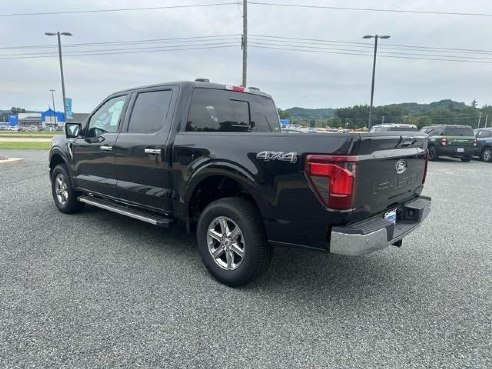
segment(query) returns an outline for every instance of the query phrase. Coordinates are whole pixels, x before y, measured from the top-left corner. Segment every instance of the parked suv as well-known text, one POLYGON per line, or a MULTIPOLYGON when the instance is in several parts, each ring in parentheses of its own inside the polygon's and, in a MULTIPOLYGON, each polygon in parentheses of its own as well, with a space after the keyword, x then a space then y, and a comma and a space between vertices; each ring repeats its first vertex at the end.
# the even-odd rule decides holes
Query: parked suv
POLYGON ((476 144, 476 141, 473 130, 470 126, 464 125, 435 125, 422 128, 421 131, 428 135, 428 142, 429 160, 437 160, 441 156, 445 156, 459 158, 465 162, 469 162, 473 155, 476 144))
POLYGON ((479 156, 482 161, 488 162, 492 162, 492 128, 483 128, 475 130, 475 135, 477 142, 474 153, 475 156, 479 156))

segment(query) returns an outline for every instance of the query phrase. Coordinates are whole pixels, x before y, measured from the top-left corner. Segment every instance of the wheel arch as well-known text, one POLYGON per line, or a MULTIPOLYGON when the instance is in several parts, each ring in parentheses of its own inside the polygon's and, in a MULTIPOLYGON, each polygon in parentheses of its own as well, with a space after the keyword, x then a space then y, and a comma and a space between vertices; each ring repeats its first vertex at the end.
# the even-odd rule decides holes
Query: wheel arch
POLYGON ((183 196, 184 204, 182 217, 192 223, 196 223, 197 219, 205 207, 212 202, 221 198, 230 197, 236 197, 243 198, 252 203, 262 217, 268 217, 270 207, 253 175, 242 168, 226 163, 206 166, 197 171, 189 180, 185 190, 185 195, 183 196))
POLYGON ((50 152, 49 163, 49 172, 51 177, 51 175, 53 170, 57 165, 61 164, 65 164, 70 173, 70 168, 68 164, 68 161, 64 154, 63 154, 61 150, 55 149, 50 152))

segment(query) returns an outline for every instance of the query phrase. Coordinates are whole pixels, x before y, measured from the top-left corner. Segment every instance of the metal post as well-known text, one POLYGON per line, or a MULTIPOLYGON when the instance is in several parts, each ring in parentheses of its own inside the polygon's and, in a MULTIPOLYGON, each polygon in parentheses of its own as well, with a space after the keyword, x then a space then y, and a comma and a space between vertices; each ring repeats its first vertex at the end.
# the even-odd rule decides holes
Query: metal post
POLYGON ((488 115, 486 115, 485 118, 485 128, 487 128, 488 119, 488 115))
POLYGON ((480 128, 481 119, 482 113, 481 111, 479 114, 478 125, 477 129, 478 128, 480 128))
POLYGON ((50 89, 52 96, 52 100, 54 113, 55 127, 57 127, 57 122, 56 111, 54 95, 55 90, 54 89, 50 89))
POLYGON ((66 101, 64 77, 63 68, 62 58, 61 41, 60 36, 60 32, 57 32, 58 43, 59 57, 61 76, 62 87, 63 107, 64 114, 65 124, 67 120, 66 111, 66 101))
POLYGON ((372 125, 372 117, 373 99, 374 93, 375 75, 376 59, 378 40, 378 35, 373 36, 375 40, 374 47, 374 53, 373 64, 372 79, 371 92, 370 105, 369 114, 368 129, 370 129, 372 125))
POLYGON ((247 0, 243 0, 243 25, 242 46, 243 56, 242 77, 242 86, 246 87, 247 85, 247 48, 248 44, 247 21, 247 0))

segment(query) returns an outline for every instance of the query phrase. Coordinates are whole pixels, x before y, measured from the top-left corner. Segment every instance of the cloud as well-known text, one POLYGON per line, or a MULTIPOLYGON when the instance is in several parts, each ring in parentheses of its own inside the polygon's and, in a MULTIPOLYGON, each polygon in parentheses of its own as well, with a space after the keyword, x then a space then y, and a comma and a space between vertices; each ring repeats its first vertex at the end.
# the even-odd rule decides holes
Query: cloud
MULTIPOLYGON (((64 61, 67 95, 72 97, 75 112, 90 111, 106 96, 114 91, 147 84, 204 77, 217 82, 240 84, 242 62, 239 38, 235 48, 156 52, 113 55, 69 56, 70 52, 82 48, 70 48, 69 44, 231 34, 239 35, 242 31, 241 6, 229 6, 148 11, 2 18, 0 33, 11 36, 1 46, 56 45, 56 38, 43 36, 46 31, 71 31, 75 36, 63 38, 65 56, 64 61)), ((490 64, 387 58, 383 52, 408 52, 408 57, 414 56, 415 50, 384 48, 393 45, 408 45, 474 49, 489 49, 486 41, 492 37, 490 18, 476 17, 344 11, 274 7, 249 4, 249 31, 252 44, 256 35, 269 35, 293 38, 307 38, 361 43, 363 34, 390 34, 392 39, 382 41, 377 62, 375 104, 387 104, 407 101, 426 102, 448 98, 469 102, 475 97, 480 105, 492 104, 490 64)), ((367 55, 346 55, 331 53, 314 53, 267 49, 249 46, 248 84, 259 87, 273 96, 280 107, 287 108, 292 106, 315 107, 338 107, 369 103, 372 65, 372 41, 368 40, 367 55)), ((13 105, 34 109, 44 109, 52 103, 49 89, 56 88, 57 106, 61 106, 61 92, 58 60, 56 56, 49 58, 11 60, 0 59, 0 107, 7 108, 13 105)), ((207 3, 199 0, 171 1, 113 1, 84 1, 68 4, 64 1, 46 0, 42 2, 21 0, 3 5, 1 13, 42 12, 60 10, 95 9, 207 3)), ((370 3, 370 7, 379 8, 462 11, 492 13, 492 5, 481 1, 415 1, 406 3, 383 0, 370 3)), ((360 0, 326 2, 313 0, 301 3, 349 7, 369 7, 368 2, 360 0)), ((490 54, 468 54, 441 50, 441 55, 464 55, 487 58, 490 54)), ((19 50, 0 50, 0 55, 27 52, 19 50)), ((88 46, 83 49, 106 49, 119 47, 105 45, 104 47, 88 46)), ((292 0, 272 0, 272 2, 300 4, 292 0)))

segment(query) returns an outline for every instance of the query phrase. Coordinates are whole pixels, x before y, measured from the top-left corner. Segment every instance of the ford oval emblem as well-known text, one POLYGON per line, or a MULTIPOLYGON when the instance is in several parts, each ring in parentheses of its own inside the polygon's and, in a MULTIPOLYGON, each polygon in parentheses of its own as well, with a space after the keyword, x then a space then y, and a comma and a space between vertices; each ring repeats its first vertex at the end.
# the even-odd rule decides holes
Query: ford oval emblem
POLYGON ((396 170, 397 174, 401 174, 405 172, 407 168, 407 162, 404 160, 398 160, 395 165, 395 172, 396 170))

